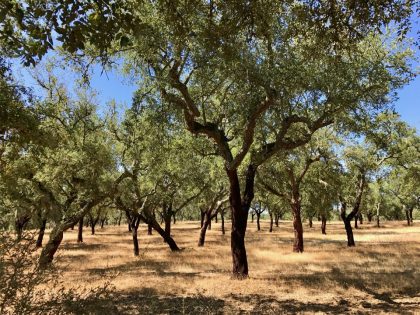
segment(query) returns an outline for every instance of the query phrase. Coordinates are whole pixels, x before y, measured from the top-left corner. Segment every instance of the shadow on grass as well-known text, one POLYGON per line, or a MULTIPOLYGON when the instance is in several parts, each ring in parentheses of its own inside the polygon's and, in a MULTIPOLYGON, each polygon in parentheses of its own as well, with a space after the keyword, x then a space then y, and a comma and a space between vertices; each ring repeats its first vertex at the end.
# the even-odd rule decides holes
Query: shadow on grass
POLYGON ((82 301, 66 301, 65 311, 70 314, 98 314, 102 315, 113 314, 224 314, 225 302, 221 299, 205 297, 201 295, 189 296, 165 295, 159 295, 154 289, 146 288, 145 289, 116 294, 112 294, 105 298, 100 297, 87 299, 82 301))

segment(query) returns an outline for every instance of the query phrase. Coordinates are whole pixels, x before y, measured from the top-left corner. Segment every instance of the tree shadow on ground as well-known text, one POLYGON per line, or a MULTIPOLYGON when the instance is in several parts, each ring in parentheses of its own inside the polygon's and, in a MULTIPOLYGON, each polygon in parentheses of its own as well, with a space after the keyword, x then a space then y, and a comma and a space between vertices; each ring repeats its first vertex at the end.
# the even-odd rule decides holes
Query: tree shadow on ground
POLYGON ((225 301, 221 299, 206 297, 201 295, 189 296, 165 295, 160 295, 154 289, 146 288, 145 289, 113 294, 105 299, 103 298, 92 298, 83 302, 77 301, 68 301, 65 308, 66 312, 70 314, 98 314, 102 315, 115 314, 224 314, 225 301))

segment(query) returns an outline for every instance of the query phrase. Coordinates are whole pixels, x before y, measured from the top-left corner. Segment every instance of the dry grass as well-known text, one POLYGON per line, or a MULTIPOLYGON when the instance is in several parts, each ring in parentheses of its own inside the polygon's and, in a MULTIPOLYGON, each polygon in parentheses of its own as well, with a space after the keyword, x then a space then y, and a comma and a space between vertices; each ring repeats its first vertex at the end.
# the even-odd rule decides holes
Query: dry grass
POLYGON ((420 222, 415 222, 414 227, 406 227, 403 222, 386 222, 384 227, 378 229, 366 222, 355 232, 356 248, 347 248, 344 230, 341 221, 327 224, 327 235, 321 235, 319 222, 315 222, 312 230, 305 225, 305 250, 303 254, 292 253, 292 233, 291 222, 281 222, 272 234, 268 232, 268 222, 262 221, 262 231, 257 232, 254 224, 249 224, 246 241, 250 272, 249 280, 230 280, 231 260, 229 230, 224 237, 220 231, 220 224, 213 224, 213 229, 207 233, 205 248, 197 247, 199 228, 197 222, 180 222, 173 226, 173 236, 183 251, 173 254, 157 234, 147 236, 145 224, 139 227, 141 255, 135 258, 132 253, 131 235, 124 226, 112 226, 97 230, 97 235, 91 236, 86 228, 83 244, 76 244, 76 231, 67 232, 57 260, 58 265, 69 285, 93 286, 100 284, 105 274, 112 272, 119 272, 113 283, 116 288, 111 306, 100 310, 100 314, 212 313, 251 313, 255 314, 304 313, 415 313, 420 311, 420 222))

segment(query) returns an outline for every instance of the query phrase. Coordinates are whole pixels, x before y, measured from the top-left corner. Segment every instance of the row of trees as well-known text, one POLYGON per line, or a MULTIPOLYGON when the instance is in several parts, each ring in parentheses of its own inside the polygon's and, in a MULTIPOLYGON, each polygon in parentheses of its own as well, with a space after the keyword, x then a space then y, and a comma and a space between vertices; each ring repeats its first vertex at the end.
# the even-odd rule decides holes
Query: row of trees
POLYGON ((58 49, 67 63, 76 65, 87 82, 90 66, 98 60, 107 68, 116 60, 122 60, 130 76, 141 79, 131 108, 121 118, 116 111, 97 112, 94 95, 86 88, 78 88, 74 94, 51 73, 35 79, 45 92, 43 98, 33 98, 27 90, 17 87, 9 73, 10 67, 3 61, 2 70, 1 171, 1 211, 13 218, 18 232, 31 220, 43 227, 46 219, 53 223, 50 239, 41 252, 40 264, 45 267, 51 262, 65 231, 93 212, 110 205, 126 214, 133 234, 134 254, 138 253, 137 230, 140 221, 144 221, 161 235, 172 250, 179 250, 170 233, 171 218, 188 209, 197 209, 204 215, 200 243, 204 243, 205 230, 214 214, 230 209, 233 277, 242 278, 248 275, 245 235, 250 208, 261 214, 263 208, 278 218, 287 204, 292 211, 295 234, 294 251, 303 251, 302 210, 327 219, 332 208, 339 208, 347 233, 349 246, 354 245, 350 222, 363 211, 370 212, 374 203, 382 210, 390 193, 397 195, 398 203, 409 213, 418 200, 419 142, 415 132, 399 121, 389 108, 397 91, 414 76, 410 68, 412 52, 404 41, 413 7, 410 2, 386 1, 364 3, 351 1, 273 1, 269 3, 234 1, 174 1, 135 2, 51 0, 18 3, 7 1, 1 3, 0 40, 3 57, 21 57, 26 65, 35 65, 50 49, 58 49), (396 27, 395 33, 386 29, 388 25, 396 27), (397 184, 402 178, 401 171, 408 180, 397 184), (159 214, 165 224, 163 229, 159 223, 159 214))

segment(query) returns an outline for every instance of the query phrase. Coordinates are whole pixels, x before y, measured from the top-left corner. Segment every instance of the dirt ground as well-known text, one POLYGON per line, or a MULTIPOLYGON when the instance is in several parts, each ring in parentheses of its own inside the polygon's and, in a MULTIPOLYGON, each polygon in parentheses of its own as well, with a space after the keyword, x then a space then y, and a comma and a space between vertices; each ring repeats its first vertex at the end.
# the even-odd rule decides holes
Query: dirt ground
POLYGON ((90 235, 90 228, 84 228, 84 244, 76 244, 77 231, 67 231, 57 258, 57 264, 68 286, 93 287, 110 278, 115 287, 109 300, 92 302, 92 308, 85 309, 86 313, 113 314, 267 314, 299 313, 306 314, 318 313, 338 314, 347 313, 356 314, 373 313, 420 314, 420 221, 409 227, 403 222, 384 222, 383 227, 377 228, 372 224, 365 223, 355 230, 356 248, 347 248, 343 224, 339 222, 327 222, 327 235, 321 235, 320 222, 314 222, 313 228, 304 225, 305 253, 292 253, 293 231, 291 221, 281 221, 272 233, 268 233, 268 221, 262 221, 262 231, 258 232, 254 223, 249 223, 246 239, 249 267, 249 280, 230 280, 231 264, 229 222, 226 235, 222 235, 220 225, 213 223, 212 230, 207 232, 205 247, 197 247, 199 232, 199 222, 180 222, 172 226, 172 235, 183 251, 172 253, 158 234, 148 236, 144 223, 139 229, 140 256, 134 257, 132 251, 131 235, 125 226, 107 226, 97 229, 96 235, 90 235))

